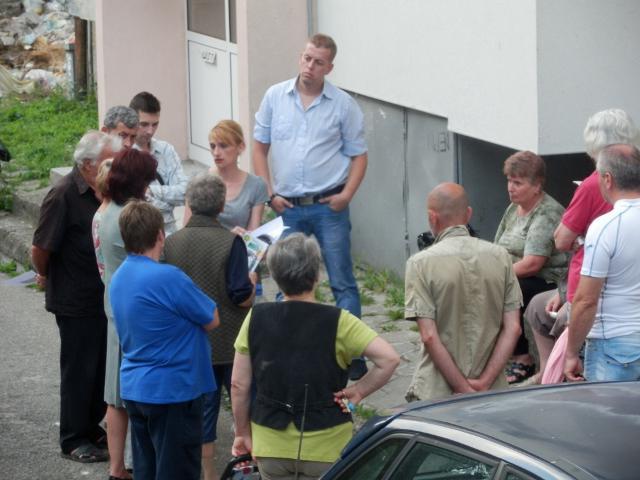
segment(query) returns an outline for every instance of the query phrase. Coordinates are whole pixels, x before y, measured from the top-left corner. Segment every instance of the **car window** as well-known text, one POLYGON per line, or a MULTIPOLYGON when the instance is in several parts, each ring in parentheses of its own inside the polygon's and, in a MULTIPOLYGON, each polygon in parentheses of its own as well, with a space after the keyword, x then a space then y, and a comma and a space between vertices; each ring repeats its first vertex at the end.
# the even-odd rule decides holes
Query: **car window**
POLYGON ((342 480, 376 480, 381 478, 392 463, 402 448, 407 442, 408 438, 391 438, 374 447, 366 453, 344 471, 339 477, 342 480))
POLYGON ((523 473, 519 471, 517 471, 511 467, 507 467, 507 469, 506 473, 503 478, 505 479, 503 480, 532 480, 538 477, 534 477, 528 474, 523 473))
POLYGON ((494 466, 449 450, 424 443, 416 443, 405 457, 391 476, 389 480, 408 480, 412 479, 423 480, 478 480, 491 479, 495 470, 494 466))

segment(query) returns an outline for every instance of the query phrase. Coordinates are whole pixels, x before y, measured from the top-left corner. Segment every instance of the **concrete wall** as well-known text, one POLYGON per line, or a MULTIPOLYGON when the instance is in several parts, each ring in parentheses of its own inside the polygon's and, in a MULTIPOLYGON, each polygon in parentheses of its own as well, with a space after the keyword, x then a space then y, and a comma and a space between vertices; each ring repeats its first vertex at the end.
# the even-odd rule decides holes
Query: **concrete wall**
POLYGON ((185 158, 187 150, 187 111, 186 28, 186 2, 173 0, 96 0, 96 39, 98 102, 100 120, 109 107, 120 104, 127 105, 134 95, 143 90, 149 91, 158 97, 162 105, 162 116, 157 136, 173 144, 181 157, 185 158))
MULTIPOLYGON (((271 85, 292 77, 296 75, 298 58, 304 47, 305 40, 308 36, 306 2, 295 0, 237 0, 238 64, 238 82, 240 117, 240 122, 245 132, 245 136, 250 148, 255 114, 266 90, 271 85)), ((250 154, 244 154, 241 160, 245 168, 249 168, 250 154)))
POLYGON ((317 2, 317 29, 335 37, 339 48, 333 80, 340 86, 366 96, 447 118, 450 131, 519 150, 528 149, 543 154, 560 154, 583 151, 581 133, 588 116, 610 106, 623 108, 640 121, 640 101, 636 80, 640 75, 640 62, 636 61, 637 47, 640 43, 640 3, 636 0, 519 0, 492 0, 477 2, 466 0, 408 0, 393 2, 386 0, 323 0, 317 2))
POLYGON ((580 152, 584 150, 582 132, 587 119, 591 114, 607 108, 616 107, 625 109, 636 121, 640 123, 640 99, 638 84, 640 76, 640 63, 637 50, 640 43, 640 3, 636 0, 609 0, 605 2, 596 0, 569 1, 565 0, 537 0, 538 52, 540 154, 571 152, 580 152))
POLYGON ((332 80, 342 87, 377 99, 447 118, 450 131, 521 149, 536 149, 538 139, 536 49, 536 0, 497 0, 478 2, 463 0, 408 0, 392 2, 385 0, 318 0, 318 30, 333 36, 339 46, 332 80))

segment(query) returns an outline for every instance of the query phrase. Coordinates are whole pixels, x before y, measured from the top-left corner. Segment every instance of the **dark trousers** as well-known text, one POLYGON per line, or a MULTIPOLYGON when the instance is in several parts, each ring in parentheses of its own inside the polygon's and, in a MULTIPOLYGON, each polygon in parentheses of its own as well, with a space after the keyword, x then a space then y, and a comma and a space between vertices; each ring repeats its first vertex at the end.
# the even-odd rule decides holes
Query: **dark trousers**
POLYGON ((556 289, 557 285, 554 283, 548 283, 542 278, 533 276, 533 277, 520 278, 518 280, 523 296, 523 307, 521 308, 520 325, 522 330, 514 351, 514 355, 523 355, 529 353, 529 347, 524 328, 524 313, 529 303, 534 296, 545 291, 556 289))
POLYGON ((152 404, 128 400, 124 400, 131 426, 134 473, 135 480, 199 480, 201 468, 202 427, 203 419, 203 399, 200 397, 190 401, 172 404, 152 404))
POLYGON ((63 452, 68 453, 81 445, 98 440, 105 432, 99 425, 106 412, 106 404, 104 400, 104 389, 106 346, 106 332, 107 320, 104 314, 86 317, 72 317, 56 315, 56 322, 58 326, 61 341, 60 354, 60 445, 63 452))

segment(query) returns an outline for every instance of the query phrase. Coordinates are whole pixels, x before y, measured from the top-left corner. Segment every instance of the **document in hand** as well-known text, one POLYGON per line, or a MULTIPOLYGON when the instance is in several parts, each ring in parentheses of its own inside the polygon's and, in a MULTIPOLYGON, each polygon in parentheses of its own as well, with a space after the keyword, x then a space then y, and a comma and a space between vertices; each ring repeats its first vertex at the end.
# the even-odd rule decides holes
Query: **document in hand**
POLYGON ((242 237, 247 249, 248 257, 248 263, 249 271, 254 272, 260 262, 265 255, 268 247, 279 239, 286 228, 284 225, 281 217, 278 217, 273 220, 259 227, 253 231, 245 233, 242 237))

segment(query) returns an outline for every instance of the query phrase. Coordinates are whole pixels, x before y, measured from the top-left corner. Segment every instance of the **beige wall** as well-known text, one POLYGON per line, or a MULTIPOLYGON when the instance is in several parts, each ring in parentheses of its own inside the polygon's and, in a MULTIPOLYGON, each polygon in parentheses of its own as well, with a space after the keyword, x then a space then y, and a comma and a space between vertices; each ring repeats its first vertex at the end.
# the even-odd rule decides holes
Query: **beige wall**
MULTIPOLYGON (((307 37, 307 2, 296 0, 237 0, 238 38, 238 62, 240 122, 245 132, 245 137, 250 148, 252 141, 252 132, 255 114, 266 90, 271 85, 295 76, 297 72, 297 60, 304 47, 304 42, 307 37)), ((248 163, 250 156, 244 155, 243 162, 248 163)))
POLYGON ((188 125, 186 38, 186 2, 178 0, 96 0, 96 38, 98 103, 100 120, 109 107, 120 104, 128 105, 131 98, 140 91, 147 90, 158 97, 162 105, 162 115, 157 137, 172 143, 182 158, 186 157, 188 125))

